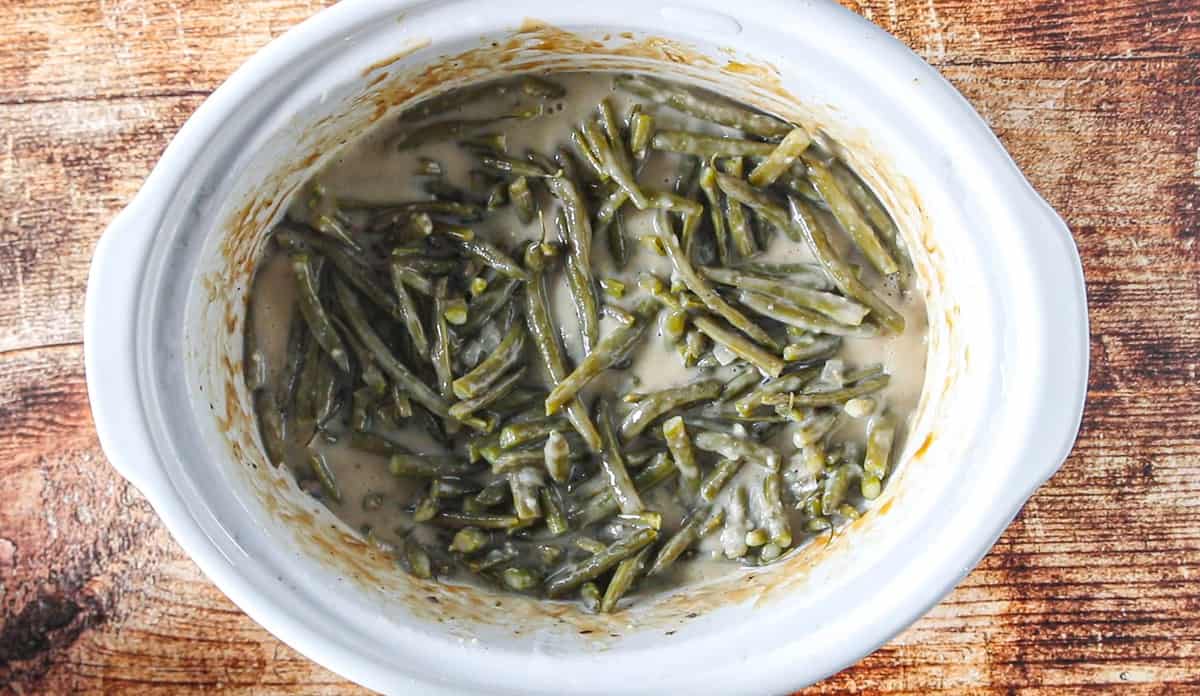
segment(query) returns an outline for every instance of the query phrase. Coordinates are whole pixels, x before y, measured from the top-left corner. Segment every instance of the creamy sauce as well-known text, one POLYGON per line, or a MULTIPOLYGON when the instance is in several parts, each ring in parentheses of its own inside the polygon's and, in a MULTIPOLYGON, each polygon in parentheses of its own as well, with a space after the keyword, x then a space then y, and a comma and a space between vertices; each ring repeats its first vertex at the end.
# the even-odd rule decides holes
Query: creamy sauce
MULTIPOLYGON (((417 172, 419 156, 431 158, 442 164, 446 182, 466 190, 475 159, 452 140, 405 150, 395 148, 396 139, 412 127, 401 118, 374 130, 352 145, 315 178, 334 196, 379 203, 428 199, 417 172)), ((423 493, 423 483, 390 476, 385 457, 351 448, 345 436, 335 443, 318 436, 309 446, 324 455, 340 489, 342 502, 326 501, 332 511, 354 529, 396 546, 413 527, 411 508, 423 493)), ((898 422, 892 462, 904 446, 904 437, 922 391, 926 350, 926 314, 918 291, 902 293, 878 290, 905 318, 906 328, 902 335, 867 339, 845 339, 838 355, 848 370, 878 364, 891 376, 887 387, 874 396, 898 422)), ((553 103, 552 113, 530 120, 508 120, 495 125, 506 136, 508 152, 516 156, 530 149, 546 154, 561 146, 576 152, 564 138, 573 126, 590 115, 601 98, 609 98, 619 116, 628 112, 630 95, 614 90, 610 74, 554 74, 553 80, 567 88, 567 96, 553 103)), ((266 357, 271 385, 275 383, 282 365, 296 296, 293 277, 285 254, 275 253, 261 262, 249 306, 259 348, 266 357)), ((685 366, 657 323, 632 357, 630 369, 610 371, 590 385, 586 394, 644 392, 685 384, 704 376, 727 380, 734 372, 721 367, 702 374, 685 366)), ((652 213, 625 206, 625 229, 632 255, 625 270, 616 269, 601 238, 592 247, 594 277, 622 280, 629 294, 615 303, 628 309, 642 294, 637 287, 638 274, 648 270, 667 280, 671 274, 670 262, 636 240, 652 233, 652 213)), ((703 580, 737 567, 732 563, 707 561, 722 557, 722 533, 719 529, 696 545, 691 562, 678 562, 660 584, 664 587, 703 580)), ((510 205, 489 213, 474 233, 516 254, 520 241, 543 238, 542 222, 523 225, 510 205)), ((573 363, 584 357, 575 314, 565 282, 556 274, 547 279, 554 318, 573 363)), ((764 469, 747 463, 723 490, 716 504, 728 506, 734 490, 748 491, 748 529, 758 517, 764 469)), ((674 155, 655 153, 638 179, 649 190, 671 190, 677 165, 674 155)), ((808 249, 776 232, 768 249, 754 260, 777 262, 815 262, 808 249)), ((732 134, 720 127, 666 109, 651 107, 657 127, 732 134)), ((663 539, 678 527, 684 510, 665 486, 646 496, 646 502, 664 511, 663 539)), ((471 118, 510 112, 523 100, 515 95, 445 113, 441 118, 471 118)), ((867 419, 841 414, 833 438, 864 442, 867 419)), ((407 430, 397 435, 416 452, 436 453, 442 448, 417 431, 407 430)), ((789 424, 770 440, 787 461, 795 452, 789 424)), ((304 446, 288 447, 288 462, 298 473, 307 470, 304 446)), ((540 200, 549 237, 554 238, 554 202, 548 196, 540 200)), ((799 512, 791 524, 798 543, 805 537, 799 512)), ((852 261, 864 265, 844 239, 835 241, 852 261)), ((604 318, 601 336, 614 329, 614 319, 604 318)), ((530 360, 532 374, 541 373, 540 360, 530 360)), ((321 495, 319 485, 304 483, 316 495, 321 495)))

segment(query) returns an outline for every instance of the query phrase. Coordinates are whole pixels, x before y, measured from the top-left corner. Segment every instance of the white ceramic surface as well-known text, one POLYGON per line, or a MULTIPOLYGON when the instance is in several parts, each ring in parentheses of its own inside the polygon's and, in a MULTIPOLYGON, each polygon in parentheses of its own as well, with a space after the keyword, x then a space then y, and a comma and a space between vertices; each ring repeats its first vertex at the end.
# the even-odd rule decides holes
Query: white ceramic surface
POLYGON ((478 0, 345 0, 292 30, 252 58, 201 106, 172 143, 138 195, 108 228, 95 251, 87 295, 85 338, 88 389, 102 446, 115 467, 144 493, 180 544, 226 595, 275 635, 326 667, 381 692, 433 694, 781 693, 827 676, 874 650, 942 598, 982 557, 1030 494, 1061 465, 1076 435, 1087 383, 1087 317, 1081 266, 1066 226, 1031 188, 978 115, 935 71, 880 29, 829 2, 766 0, 736 8, 715 0, 616 0, 582 4, 535 0, 495 3, 478 0), (698 592, 646 602, 612 620, 550 613, 531 602, 505 599, 502 605, 416 582, 357 547, 331 556, 319 550, 348 538, 333 517, 265 463, 247 414, 248 394, 235 376, 250 260, 290 189, 380 113, 379 101, 399 94, 441 56, 512 40, 520 47, 459 77, 545 65, 637 68, 716 86, 821 127, 854 146, 855 162, 893 207, 915 254, 931 310, 931 348, 922 411, 893 481, 873 512, 819 555, 698 592), (550 41, 542 23, 595 40, 584 57, 574 41, 550 41), (628 43, 680 50, 621 51, 628 43), (605 635, 579 635, 582 626, 603 628, 605 635))

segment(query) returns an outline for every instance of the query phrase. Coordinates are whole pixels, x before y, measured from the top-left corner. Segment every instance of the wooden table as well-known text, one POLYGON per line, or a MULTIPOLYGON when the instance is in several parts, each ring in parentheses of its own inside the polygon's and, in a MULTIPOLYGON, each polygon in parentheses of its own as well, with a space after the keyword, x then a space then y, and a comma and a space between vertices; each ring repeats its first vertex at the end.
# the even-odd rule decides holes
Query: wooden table
MULTIPOLYGON (((1089 403, 1076 449, 1059 474, 1034 496, 988 557, 942 604, 879 652, 809 692, 930 693, 1075 692, 1176 693, 1200 690, 1200 395, 1197 384, 1200 326, 1200 2, 1193 0, 1026 2, 1019 0, 871 0, 852 7, 898 35, 942 71, 978 107, 1035 185, 1070 223, 1083 257, 1091 302, 1092 366, 1089 403)), ((210 91, 250 54, 327 3, 322 0, 193 0, 13 0, 0 26, 0 330, 0 684, 15 693, 137 692, 180 693, 221 688, 248 693, 362 691, 300 656, 253 623, 216 590, 173 542, 143 498, 111 469, 100 451, 89 414, 82 363, 81 318, 89 257, 102 228, 136 191, 170 138, 210 91)))

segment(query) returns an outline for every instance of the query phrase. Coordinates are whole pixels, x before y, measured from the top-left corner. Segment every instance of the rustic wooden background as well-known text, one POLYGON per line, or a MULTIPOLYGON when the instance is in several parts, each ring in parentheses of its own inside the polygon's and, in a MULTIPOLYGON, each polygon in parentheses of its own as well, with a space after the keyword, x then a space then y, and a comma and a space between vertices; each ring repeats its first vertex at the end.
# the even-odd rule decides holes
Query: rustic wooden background
MULTIPOLYGON (((1082 252, 1091 302, 1093 364, 1087 413, 1074 453, 1058 475, 1032 499, 989 556, 946 601, 871 658, 812 689, 810 693, 1077 693, 1200 693, 1200 389, 1196 388, 1200 332, 1200 0, 1072 0, 1038 3, 1019 0, 849 0, 853 8, 899 36, 936 66, 976 105, 1041 192, 1067 218, 1082 252)), ((170 538, 146 502, 107 465, 92 428, 83 375, 81 320, 90 251, 105 225, 132 196, 170 138, 210 91, 250 54, 327 3, 320 0, 6 0, 0 30, 0 544, 0 689, 18 693, 181 693, 221 688, 244 693, 356 693, 361 690, 303 658, 255 625, 210 585, 170 538)))

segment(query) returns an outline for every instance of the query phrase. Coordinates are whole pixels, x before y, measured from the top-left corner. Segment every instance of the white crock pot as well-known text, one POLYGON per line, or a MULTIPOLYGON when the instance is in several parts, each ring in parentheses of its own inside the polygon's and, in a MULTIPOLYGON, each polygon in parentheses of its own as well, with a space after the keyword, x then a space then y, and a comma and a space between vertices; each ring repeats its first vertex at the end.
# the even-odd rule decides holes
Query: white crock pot
POLYGON ((175 138, 140 192, 107 230, 94 253, 86 302, 85 341, 89 393, 102 446, 115 467, 144 493, 180 544, 215 583, 257 622, 313 660, 370 688, 392 693, 443 694, 781 693, 823 678, 874 650, 936 603, 980 560, 1031 493, 1057 469, 1071 448, 1081 416, 1087 373, 1087 316, 1080 263, 1066 226, 1032 189, 969 103, 930 67, 879 28, 827 1, 614 0, 580 4, 551 0, 345 0, 292 30, 252 58, 203 104, 175 138), (582 67, 645 71, 711 86, 828 132, 851 148, 853 163, 891 206, 914 253, 930 312, 930 343, 925 391, 916 424, 885 494, 862 520, 789 561, 647 602, 612 616, 590 616, 569 607, 418 581, 400 572, 264 460, 240 374, 245 295, 265 233, 297 186, 344 143, 420 94, 503 72, 582 67))

